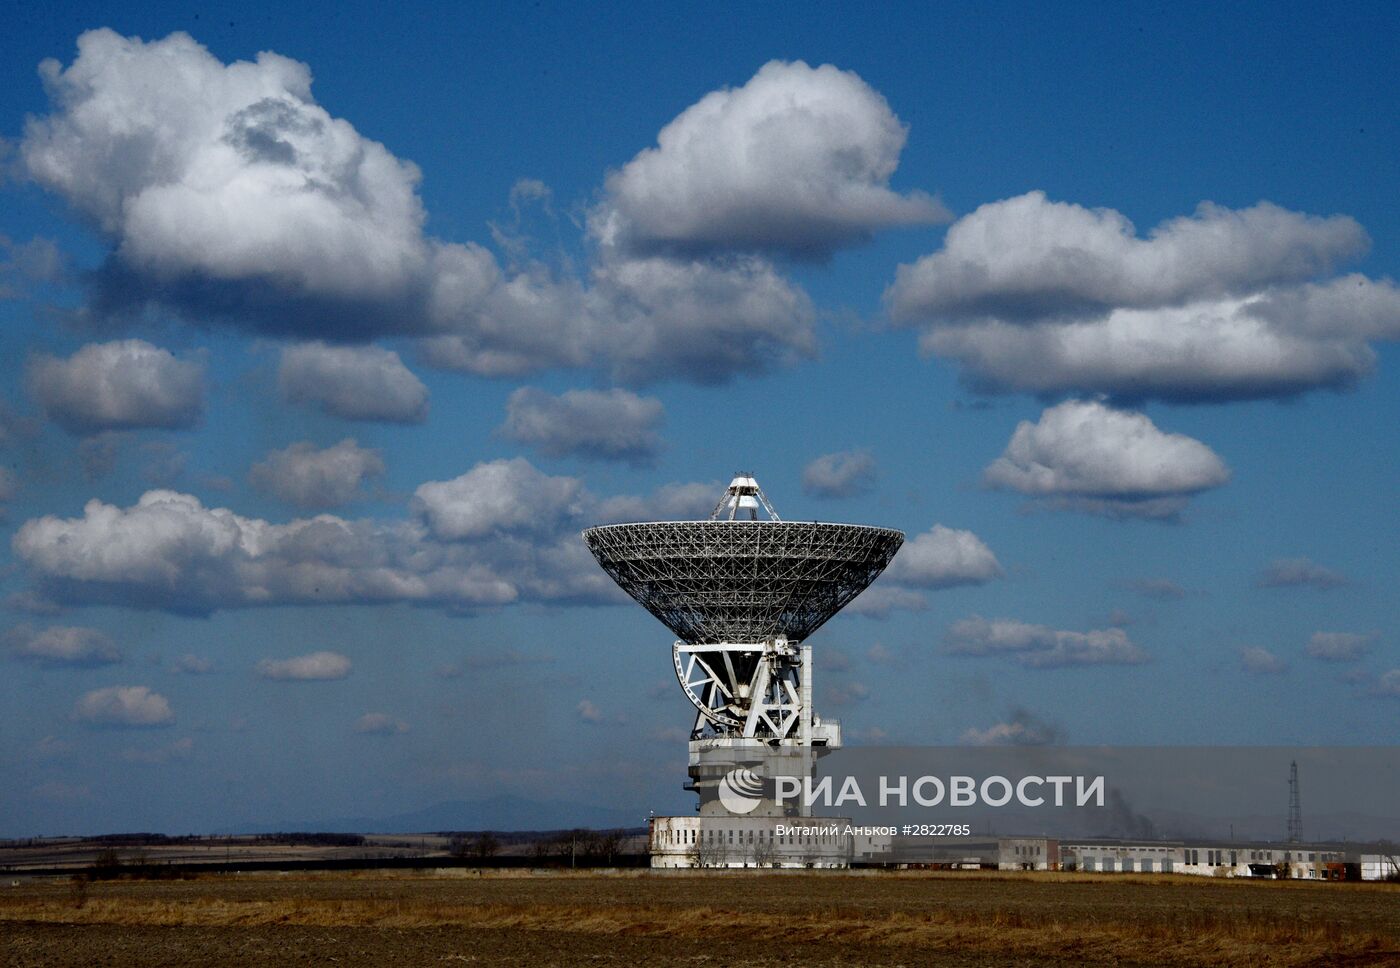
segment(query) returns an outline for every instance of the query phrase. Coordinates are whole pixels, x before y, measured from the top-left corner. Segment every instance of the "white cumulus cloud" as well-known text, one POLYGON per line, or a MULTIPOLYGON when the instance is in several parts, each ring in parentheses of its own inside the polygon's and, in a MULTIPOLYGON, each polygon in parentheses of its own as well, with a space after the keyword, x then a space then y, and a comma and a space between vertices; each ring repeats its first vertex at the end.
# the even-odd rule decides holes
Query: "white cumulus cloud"
POLYGON ((584 493, 582 483, 576 478, 543 474, 521 457, 480 464, 454 480, 424 483, 414 492, 413 507, 424 519, 435 536, 445 540, 460 540, 481 537, 491 533, 514 531, 544 533, 556 531, 561 521, 576 515, 582 507, 584 493))
POLYGON ((1287 664, 1275 654, 1264 648, 1255 646, 1242 647, 1239 651, 1242 668, 1247 672, 1258 675, 1271 675, 1283 673, 1287 668, 1287 664))
POLYGON ((1350 662, 1361 658, 1368 652, 1377 637, 1375 633, 1361 634, 1355 633, 1318 631, 1311 636, 1306 647, 1306 652, 1311 657, 1330 662, 1350 662))
POLYGON ((409 731, 409 726, 403 721, 384 713, 365 713, 358 719, 354 727, 355 732, 370 735, 399 735, 409 731))
POLYGON ((507 403, 507 416, 501 431, 510 440, 530 445, 549 457, 577 456, 597 460, 618 460, 640 465, 650 463, 663 448, 658 430, 664 418, 664 407, 656 398, 642 397, 621 388, 605 391, 569 390, 557 397, 534 387, 521 387, 512 393, 507 403))
POLYGON ((1064 737, 1061 730, 1024 709, 1014 709, 1009 720, 993 724, 985 729, 968 728, 959 738, 962 743, 974 746, 1024 745, 1045 745, 1057 743, 1064 737))
POLYGON ((695 517, 687 508, 711 509, 719 486, 672 483, 648 495, 595 496, 577 478, 548 476, 519 459, 481 464, 455 479, 422 484, 402 518, 352 520, 327 513, 280 523, 241 515, 228 508, 207 507, 195 496, 167 490, 150 490, 128 508, 91 500, 78 518, 45 515, 22 523, 10 545, 34 584, 28 595, 49 607, 61 604, 110 604, 202 615, 221 609, 293 604, 351 604, 405 602, 456 611, 486 608, 518 601, 605 603, 625 600, 578 539, 579 529, 599 522, 672 516, 695 517))
MULTIPOLYGON (((774 66, 742 101, 734 132, 749 129, 765 152, 744 167, 759 183, 727 194, 727 218, 737 218, 751 199, 772 199, 771 186, 784 186, 788 199, 752 224, 729 241, 740 246, 694 259, 625 254, 613 245, 587 270, 554 269, 513 253, 508 267, 480 244, 450 242, 427 235, 417 167, 316 103, 309 66, 270 51, 226 65, 186 33, 147 42, 102 28, 82 34, 72 64, 42 63, 50 111, 29 121, 18 150, 23 170, 101 232, 111 248, 82 313, 97 317, 129 315, 155 303, 200 326, 215 321, 263 333, 331 343, 393 337, 419 337, 428 363, 485 375, 518 375, 554 367, 594 366, 632 384, 672 378, 712 384, 812 355, 814 312, 805 293, 748 250, 754 244, 820 251, 885 224, 928 220, 941 210, 922 196, 898 196, 885 188, 905 135, 883 100, 855 77, 829 68, 774 66), (801 94, 806 108, 784 112, 780 92, 763 95, 773 108, 754 113, 755 97, 775 83, 801 94), (795 167, 806 173, 803 190, 787 177, 795 167), (757 120, 767 112, 771 134, 757 120)), ((352 419, 419 420, 411 382, 399 393, 342 397, 326 404, 324 391, 309 398, 352 419)), ((618 174, 627 219, 640 218, 654 201, 634 177, 618 174)))
POLYGON ((1124 399, 1208 400, 1290 396, 1316 388, 1348 386, 1371 371, 1376 357, 1369 340, 1400 337, 1400 291, 1390 282, 1332 275, 1337 265, 1364 252, 1370 242, 1362 228, 1349 216, 1315 217, 1263 202, 1240 211, 1203 203, 1192 216, 1168 220, 1143 239, 1120 213, 1049 201, 1041 191, 981 206, 949 228, 942 249, 900 269, 885 296, 893 318, 922 328, 922 349, 959 362, 965 382, 985 392, 1102 393, 1124 399))
POLYGON ((1112 408, 1099 402, 1070 400, 1044 411, 1037 423, 1020 422, 1002 456, 987 467, 982 478, 989 486, 1013 490, 1040 499, 1049 505, 1118 517, 1170 518, 1181 512, 1190 496, 1225 483, 1230 475, 1224 463, 1207 445, 1184 435, 1160 431, 1146 415, 1112 408))
POLYGON ((966 585, 982 584, 1002 576, 1003 570, 991 549, 973 532, 935 524, 930 530, 907 540, 882 578, 890 583, 916 588, 938 589, 966 585))
POLYGON ((840 246, 862 240, 880 227, 943 221, 948 213, 938 202, 921 193, 899 195, 887 187, 907 138, 905 129, 882 96, 852 72, 825 65, 814 68, 802 62, 771 61, 743 86, 711 92, 660 130, 657 146, 643 151, 607 179, 605 200, 590 216, 590 229, 604 244, 645 251, 765 250, 800 256, 821 256, 840 246))
POLYGON ((19 626, 6 633, 4 639, 9 655, 18 660, 46 666, 94 667, 119 663, 123 660, 122 652, 107 635, 96 629, 70 626, 53 626, 37 630, 29 626, 19 626))
POLYGON ((126 727, 149 727, 166 726, 174 722, 175 718, 167 698, 145 686, 113 686, 90 691, 80 698, 75 705, 73 713, 77 720, 95 726, 126 727))
POLYGON ((317 681, 342 679, 349 675, 352 665, 350 660, 342 654, 325 650, 286 659, 264 659, 257 662, 256 671, 261 678, 275 680, 317 681))
POLYGON ((958 621, 950 627, 946 639, 947 650, 952 654, 1006 657, 1030 668, 1051 668, 1080 665, 1138 664, 1148 661, 1148 654, 1131 641, 1122 628, 1111 628, 1086 632, 1064 631, 1011 619, 984 619, 978 615, 958 621))
POLYGON ((180 429, 194 426, 203 414, 204 366, 197 362, 178 359, 168 351, 137 338, 84 346, 66 360, 42 353, 31 359, 27 377, 29 393, 51 419, 72 433, 90 435, 109 430, 144 428, 180 429))
POLYGON ((368 478, 384 475, 385 464, 377 451, 360 447, 354 439, 348 438, 330 447, 319 449, 309 442, 300 442, 270 453, 250 470, 249 479, 254 486, 288 503, 305 508, 323 508, 343 505, 364 496, 360 485, 368 478))
POLYGON ((426 418, 429 393, 426 387, 402 362, 396 352, 373 346, 329 346, 317 341, 287 347, 282 350, 278 374, 279 390, 283 399, 289 402, 314 405, 327 414, 349 420, 418 423, 426 418))
POLYGON ((1347 577, 1339 572, 1321 565, 1306 557, 1273 559, 1260 575, 1257 583, 1262 587, 1278 588, 1291 587, 1311 587, 1321 590, 1328 590, 1349 584, 1347 577))
POLYGON ((866 494, 874 489, 877 473, 876 463, 872 454, 864 449, 830 453, 817 457, 805 466, 802 475, 802 484, 804 492, 813 497, 843 498, 866 494))

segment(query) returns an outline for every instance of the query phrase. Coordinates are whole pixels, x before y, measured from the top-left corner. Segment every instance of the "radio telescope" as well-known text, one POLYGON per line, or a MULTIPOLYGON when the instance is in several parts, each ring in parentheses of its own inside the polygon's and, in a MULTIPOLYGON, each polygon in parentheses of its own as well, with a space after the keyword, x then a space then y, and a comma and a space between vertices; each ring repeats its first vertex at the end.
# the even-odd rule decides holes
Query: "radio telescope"
MULTIPOLYGON (((814 711, 811 648, 804 641, 873 582, 891 561, 905 539, 901 531, 871 526, 781 520, 752 475, 736 476, 707 520, 630 523, 595 527, 582 533, 588 548, 616 583, 678 636, 671 650, 676 677, 696 712, 691 732, 689 788, 701 794, 701 815, 723 816, 726 810, 718 795, 727 767, 743 762, 788 775, 810 775, 816 753, 841 746, 840 723, 822 720, 814 711)), ((780 815, 783 811, 766 800, 754 815, 780 815)))

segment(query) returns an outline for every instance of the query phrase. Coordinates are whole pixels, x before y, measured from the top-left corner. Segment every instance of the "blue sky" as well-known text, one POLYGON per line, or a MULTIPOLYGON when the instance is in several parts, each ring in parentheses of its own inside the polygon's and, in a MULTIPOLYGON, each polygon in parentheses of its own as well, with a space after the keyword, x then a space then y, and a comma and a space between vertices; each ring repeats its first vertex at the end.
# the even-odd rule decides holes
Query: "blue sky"
POLYGON ((818 634, 821 714, 842 719, 851 742, 1391 743, 1400 711, 1396 626, 1400 264, 1393 8, 959 5, 613 9, 542 5, 504 17, 488 6, 384 14, 374 6, 65 5, 12 12, 0 66, 0 327, 5 567, 0 572, 0 835, 129 829, 183 830, 407 811, 441 800, 513 795, 682 812, 686 703, 671 678, 668 631, 612 590, 576 540, 579 528, 609 520, 704 513, 735 470, 753 470, 784 517, 869 522, 906 530, 907 549, 868 595, 818 634))

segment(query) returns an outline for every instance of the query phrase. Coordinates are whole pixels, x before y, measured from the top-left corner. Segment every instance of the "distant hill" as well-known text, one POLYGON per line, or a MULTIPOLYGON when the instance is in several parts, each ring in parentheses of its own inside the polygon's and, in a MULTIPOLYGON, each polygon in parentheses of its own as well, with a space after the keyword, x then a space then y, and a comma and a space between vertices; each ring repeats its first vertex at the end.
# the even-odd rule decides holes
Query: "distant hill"
POLYGON ((247 834, 286 831, 308 831, 346 833, 410 833, 449 830, 554 830, 576 828, 631 828, 645 825, 645 811, 578 804, 566 801, 542 801, 510 796, 497 796, 479 800, 441 802, 415 811, 379 817, 310 818, 241 826, 221 833, 247 834))

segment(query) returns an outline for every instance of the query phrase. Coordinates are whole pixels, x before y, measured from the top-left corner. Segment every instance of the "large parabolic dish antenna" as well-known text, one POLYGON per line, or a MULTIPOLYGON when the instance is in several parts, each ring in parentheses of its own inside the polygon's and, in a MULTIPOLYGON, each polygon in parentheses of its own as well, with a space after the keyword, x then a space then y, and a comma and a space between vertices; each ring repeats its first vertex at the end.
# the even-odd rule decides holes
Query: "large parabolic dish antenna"
MULTIPOLYGON (((810 804, 783 804, 770 797, 760 777, 812 777, 817 755, 841 747, 840 722, 815 714, 812 647, 804 640, 862 592, 885 570, 904 541, 901 531, 849 524, 781 521, 752 475, 740 474, 730 483, 708 520, 647 522, 603 525, 582 532, 587 547, 616 583, 677 635, 671 653, 678 683, 695 710, 689 745, 689 789, 701 796, 697 817, 654 818, 650 839, 654 866, 707 866, 696 845, 735 844, 775 846, 773 827, 746 829, 706 827, 737 814, 771 817, 810 815, 810 804), (731 781, 738 775, 758 793, 734 808, 731 781)), ((812 866, 809 841, 799 847, 784 841, 782 866, 812 866)), ((840 867, 850 858, 827 858, 840 867)))
POLYGON ((755 643, 784 635, 792 643, 801 642, 862 592, 882 573, 904 541, 901 531, 871 526, 777 520, 752 478, 740 477, 732 484, 710 520, 651 522, 600 526, 584 531, 583 538, 596 559, 619 586, 687 643, 755 643), (760 500, 773 519, 758 520, 756 510, 760 500), (748 521, 735 513, 750 510, 748 521), (746 482, 752 483, 752 495, 745 494, 746 482))

